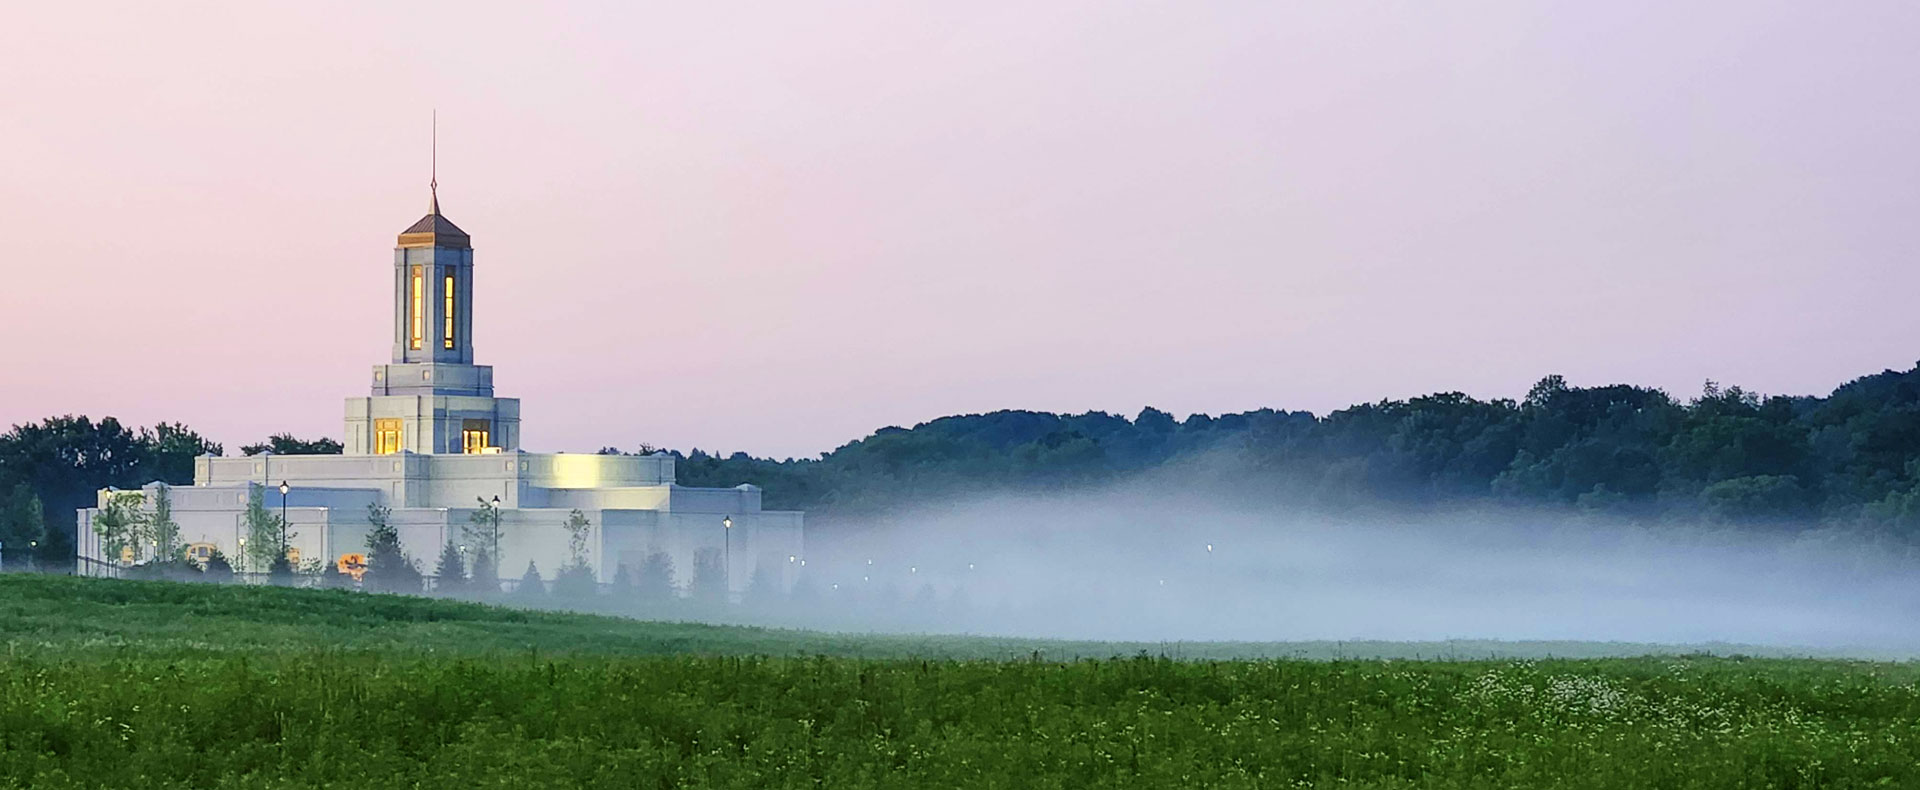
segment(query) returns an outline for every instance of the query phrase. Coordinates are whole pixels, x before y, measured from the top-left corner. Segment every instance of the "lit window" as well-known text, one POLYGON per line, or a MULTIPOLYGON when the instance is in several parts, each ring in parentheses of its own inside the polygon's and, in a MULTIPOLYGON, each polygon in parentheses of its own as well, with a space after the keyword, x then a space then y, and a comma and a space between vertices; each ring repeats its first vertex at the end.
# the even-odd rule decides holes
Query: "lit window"
POLYGON ((444 279, 444 348, 452 350, 455 346, 455 280, 450 268, 444 279))
POLYGON ((425 324, 424 289, 424 267, 415 265, 412 269, 411 284, 411 348, 417 350, 422 348, 425 324))
POLYGON ((401 442, 401 419, 376 419, 375 424, 375 454, 379 455, 396 453, 400 450, 401 442))
POLYGON ((463 421, 462 440, 463 452, 467 454, 481 454, 491 445, 490 436, 490 420, 481 420, 469 419, 463 421))

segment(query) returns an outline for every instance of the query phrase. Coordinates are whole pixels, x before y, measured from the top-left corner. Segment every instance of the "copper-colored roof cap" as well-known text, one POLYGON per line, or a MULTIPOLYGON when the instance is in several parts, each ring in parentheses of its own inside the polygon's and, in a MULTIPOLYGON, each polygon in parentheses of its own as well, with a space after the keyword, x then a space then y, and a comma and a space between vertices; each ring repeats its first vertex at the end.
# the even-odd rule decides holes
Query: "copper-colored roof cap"
POLYGON ((436 211, 423 217, 411 226, 399 234, 398 241, 400 247, 437 247, 467 249, 471 247, 469 235, 436 211))

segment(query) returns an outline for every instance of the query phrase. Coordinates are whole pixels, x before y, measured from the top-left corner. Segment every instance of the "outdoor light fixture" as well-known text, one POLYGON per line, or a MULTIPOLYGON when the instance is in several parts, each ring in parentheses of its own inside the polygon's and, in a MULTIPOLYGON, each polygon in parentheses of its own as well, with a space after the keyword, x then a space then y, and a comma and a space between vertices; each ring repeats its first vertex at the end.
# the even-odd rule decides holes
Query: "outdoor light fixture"
POLYGON ((290 491, 290 486, 284 479, 278 488, 282 496, 282 514, 280 544, 281 551, 284 556, 288 549, 288 536, 289 526, 287 514, 287 496, 290 491))

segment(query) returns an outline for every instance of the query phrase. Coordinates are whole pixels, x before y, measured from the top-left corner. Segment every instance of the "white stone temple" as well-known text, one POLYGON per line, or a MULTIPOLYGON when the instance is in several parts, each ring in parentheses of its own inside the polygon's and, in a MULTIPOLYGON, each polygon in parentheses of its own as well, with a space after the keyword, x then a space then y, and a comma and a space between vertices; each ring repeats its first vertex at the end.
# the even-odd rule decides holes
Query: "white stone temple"
MULTIPOLYGON (((498 573, 505 579, 520 578, 531 560, 549 581, 570 558, 568 517, 577 508, 591 521, 587 556, 600 582, 611 581, 621 563, 636 571, 646 556, 658 550, 671 556, 679 585, 688 583, 699 548, 719 550, 733 591, 744 590, 759 569, 769 569, 783 586, 792 582, 802 550, 803 513, 762 510, 759 487, 693 488, 675 484, 675 459, 666 453, 640 456, 525 452, 521 448, 521 413, 518 399, 495 397, 492 367, 474 363, 474 255, 469 236, 439 212, 436 188, 428 214, 399 235, 393 263, 393 340, 391 362, 372 367, 370 394, 346 399, 344 454, 198 458, 193 486, 171 487, 172 512, 192 555, 203 557, 216 548, 239 565, 249 495, 259 489, 271 514, 286 513, 295 560, 349 563, 365 550, 369 504, 388 506, 405 548, 428 575, 443 546, 453 542, 471 559, 480 549, 468 533, 474 512, 498 513, 498 573)), ((85 566, 132 562, 141 553, 131 550, 105 558, 91 524, 110 496, 127 492, 102 491, 98 507, 78 511, 76 544, 85 566)), ((146 508, 151 508, 159 483, 142 488, 146 508)))

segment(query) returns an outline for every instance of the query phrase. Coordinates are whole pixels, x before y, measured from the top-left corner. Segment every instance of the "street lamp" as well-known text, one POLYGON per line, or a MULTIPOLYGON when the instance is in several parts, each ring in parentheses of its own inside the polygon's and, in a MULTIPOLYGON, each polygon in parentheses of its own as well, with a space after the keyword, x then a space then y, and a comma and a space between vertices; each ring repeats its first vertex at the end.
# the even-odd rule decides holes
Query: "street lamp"
POLYGON ((500 523, 500 497, 496 495, 492 497, 489 510, 492 521, 492 530, 491 534, 492 544, 492 553, 489 559, 496 569, 500 567, 500 560, 498 548, 498 543, 500 523))
POLYGON ((730 515, 723 517, 723 561, 724 565, 723 574, 723 582, 726 586, 727 591, 731 593, 731 586, 730 582, 731 572, 730 547, 730 533, 733 522, 730 515))
POLYGON ((290 491, 290 485, 284 480, 279 486, 279 491, 282 497, 282 518, 279 550, 283 556, 287 553, 288 545, 287 496, 290 491))
POLYGON ((237 558, 240 560, 243 573, 248 572, 249 568, 249 564, 246 552, 246 547, 247 537, 239 537, 238 542, 240 556, 237 558))

